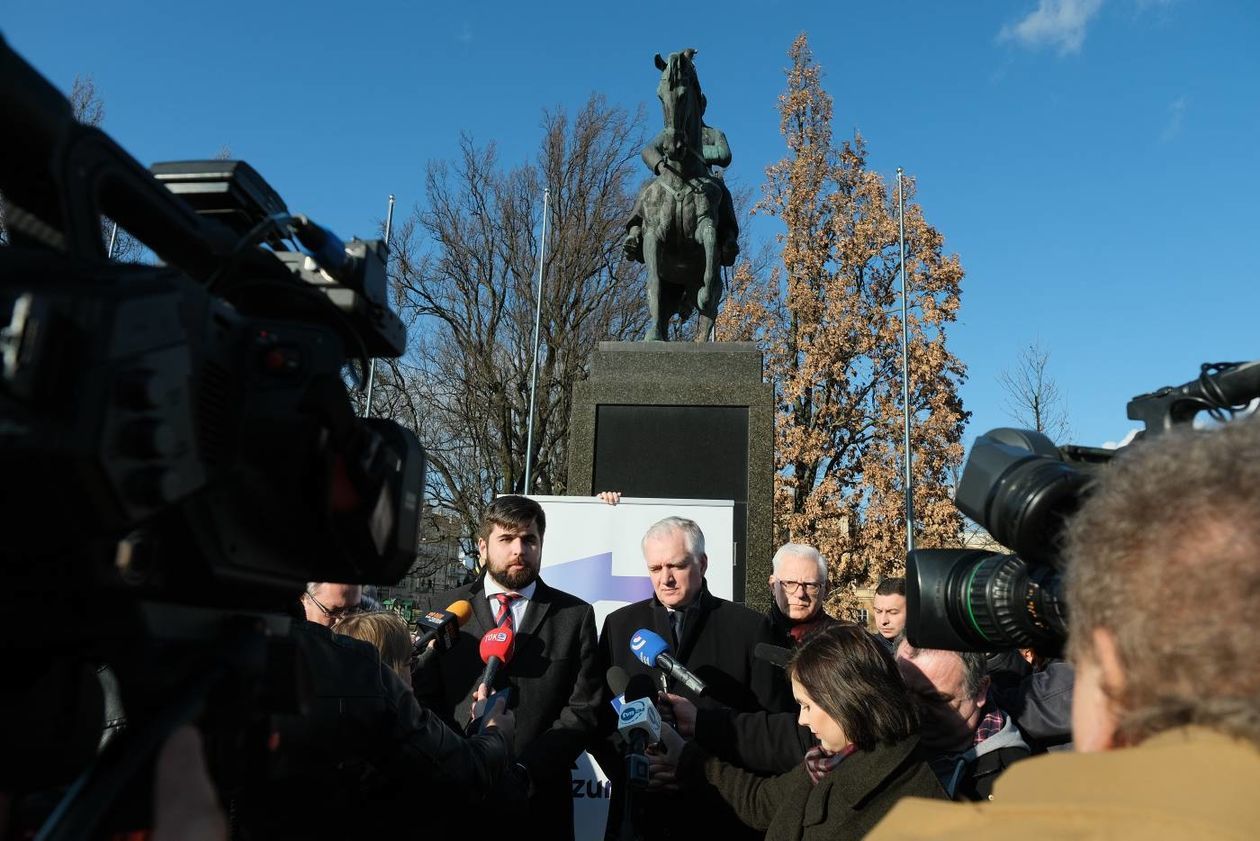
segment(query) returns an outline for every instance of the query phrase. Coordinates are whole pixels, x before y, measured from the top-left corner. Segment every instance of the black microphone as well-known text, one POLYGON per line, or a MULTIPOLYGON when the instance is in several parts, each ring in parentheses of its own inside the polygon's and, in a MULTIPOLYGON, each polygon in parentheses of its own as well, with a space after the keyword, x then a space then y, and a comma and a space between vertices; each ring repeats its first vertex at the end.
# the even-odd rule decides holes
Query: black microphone
POLYGON ((786 668, 787 663, 790 658, 790 649, 781 646, 765 643, 757 643, 754 649, 754 656, 757 658, 781 669, 786 668))
POLYGON ((623 692, 625 702, 629 703, 640 699, 647 698, 651 699, 655 697, 657 690, 654 682, 649 675, 640 673, 628 679, 623 692))
MULTIPOLYGON (((611 666, 606 673, 606 678, 607 684, 613 693, 614 697, 624 701, 624 695, 630 679, 627 672, 622 668, 618 666, 611 666)), ((618 706, 614 703, 614 707, 618 706)))

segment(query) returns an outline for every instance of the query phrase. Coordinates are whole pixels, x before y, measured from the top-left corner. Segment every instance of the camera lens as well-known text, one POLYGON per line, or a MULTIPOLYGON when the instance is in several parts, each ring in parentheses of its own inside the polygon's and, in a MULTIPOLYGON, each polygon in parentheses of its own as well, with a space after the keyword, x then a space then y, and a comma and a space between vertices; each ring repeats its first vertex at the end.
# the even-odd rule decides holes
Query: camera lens
POLYGON ((1057 571, 1047 565, 1032 565, 1017 556, 974 550, 916 550, 907 557, 907 635, 912 645, 957 650, 993 650, 1015 647, 1054 645, 1062 639, 1067 625, 1061 597, 1061 580, 1057 571))

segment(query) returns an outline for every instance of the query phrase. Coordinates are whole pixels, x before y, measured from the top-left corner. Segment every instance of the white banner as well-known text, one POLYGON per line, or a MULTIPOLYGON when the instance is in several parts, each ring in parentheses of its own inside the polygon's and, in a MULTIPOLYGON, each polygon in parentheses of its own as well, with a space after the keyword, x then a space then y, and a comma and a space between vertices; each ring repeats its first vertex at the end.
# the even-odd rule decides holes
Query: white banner
MULTIPOLYGON (((547 525, 543 545, 541 576, 548 584, 590 602, 595 608, 598 632, 607 614, 625 605, 651 597, 652 589, 641 550, 641 539, 651 525, 665 517, 678 516, 694 520, 704 533, 708 563, 706 578, 711 593, 732 600, 734 553, 733 501, 656 499, 623 497, 619 505, 611 506, 594 497, 534 496, 545 510, 547 525)), ((610 790, 606 775, 587 753, 578 758, 572 776, 576 841, 600 841, 604 836, 610 790)))

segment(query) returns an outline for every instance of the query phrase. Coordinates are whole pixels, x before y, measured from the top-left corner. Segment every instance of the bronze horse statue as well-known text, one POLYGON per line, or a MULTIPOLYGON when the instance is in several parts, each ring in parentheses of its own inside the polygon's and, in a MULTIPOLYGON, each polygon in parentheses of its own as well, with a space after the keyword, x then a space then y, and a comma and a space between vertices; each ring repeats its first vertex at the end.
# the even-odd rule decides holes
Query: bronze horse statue
MULTIPOLYGON (((663 108, 664 127, 642 155, 657 176, 640 191, 632 224, 640 224, 641 257, 647 268, 650 322, 645 341, 668 341, 669 323, 675 313, 684 321, 694 309, 699 312, 695 341, 708 341, 717 314, 722 292, 723 245, 719 240, 719 212, 730 197, 722 182, 710 173, 709 163, 729 164, 730 154, 723 134, 703 124, 704 100, 692 59, 696 51, 691 49, 669 55, 668 61, 656 54, 654 63, 661 72, 657 93, 663 108)), ((638 259, 637 243, 628 239, 628 252, 638 259)))

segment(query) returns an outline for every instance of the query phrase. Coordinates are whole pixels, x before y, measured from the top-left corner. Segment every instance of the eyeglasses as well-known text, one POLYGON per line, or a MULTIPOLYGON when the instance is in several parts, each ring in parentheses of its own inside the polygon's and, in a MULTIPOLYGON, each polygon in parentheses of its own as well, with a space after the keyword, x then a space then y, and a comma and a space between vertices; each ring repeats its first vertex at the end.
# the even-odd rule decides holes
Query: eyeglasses
POLYGON ((345 616, 353 615, 362 612, 362 603, 330 609, 325 606, 317 600, 314 596, 308 592, 303 595, 311 602, 327 617, 335 621, 345 616))
POLYGON ((814 595, 818 593, 821 586, 819 582, 802 582, 776 579, 786 592, 790 594, 795 594, 803 587, 807 594, 814 595))

